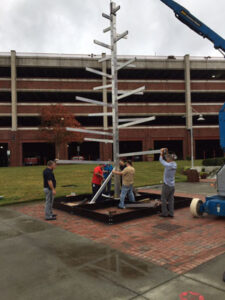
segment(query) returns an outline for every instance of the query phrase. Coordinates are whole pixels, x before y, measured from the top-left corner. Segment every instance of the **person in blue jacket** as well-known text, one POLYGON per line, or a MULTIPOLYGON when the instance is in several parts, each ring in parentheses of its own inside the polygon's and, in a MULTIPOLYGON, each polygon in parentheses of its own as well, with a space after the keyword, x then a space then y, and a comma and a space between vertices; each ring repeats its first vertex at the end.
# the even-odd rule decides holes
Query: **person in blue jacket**
POLYGON ((159 159, 160 163, 164 166, 164 173, 163 180, 164 182, 162 187, 161 200, 161 212, 160 217, 174 217, 174 203, 175 181, 175 177, 177 166, 176 161, 175 163, 176 157, 177 159, 176 154, 172 153, 168 153, 168 152, 167 148, 162 148, 161 151, 159 159), (168 202, 168 207, 167 205, 168 202))
MULTIPOLYGON (((110 160, 107 161, 109 161, 104 167, 103 172, 104 180, 109 176, 113 169, 113 167, 110 163, 110 160)), ((106 194, 108 196, 112 195, 111 194, 111 182, 112 180, 110 179, 106 186, 105 191, 104 189, 104 194, 106 194)))

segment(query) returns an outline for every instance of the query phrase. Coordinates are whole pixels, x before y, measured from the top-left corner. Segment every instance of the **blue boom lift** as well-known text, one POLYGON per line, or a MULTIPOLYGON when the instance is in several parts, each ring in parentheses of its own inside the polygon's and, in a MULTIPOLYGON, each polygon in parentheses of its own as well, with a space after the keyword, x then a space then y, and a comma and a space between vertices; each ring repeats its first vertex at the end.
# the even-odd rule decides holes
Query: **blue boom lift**
MULTIPOLYGON (((180 5, 176 2, 172 0, 160 0, 174 11, 175 15, 179 20, 204 38, 206 38, 211 41, 214 45, 215 49, 218 49, 224 56, 225 50, 225 40, 215 32, 203 23, 190 13, 187 9, 180 5)), ((194 198, 191 203, 190 209, 193 216, 202 216, 204 212, 205 212, 211 215, 221 216, 225 217, 225 165, 220 168, 217 174, 217 190, 218 194, 210 197, 206 197, 205 202, 197 198, 194 198)), ((225 153, 225 103, 219 113, 220 140, 220 145, 225 153)))

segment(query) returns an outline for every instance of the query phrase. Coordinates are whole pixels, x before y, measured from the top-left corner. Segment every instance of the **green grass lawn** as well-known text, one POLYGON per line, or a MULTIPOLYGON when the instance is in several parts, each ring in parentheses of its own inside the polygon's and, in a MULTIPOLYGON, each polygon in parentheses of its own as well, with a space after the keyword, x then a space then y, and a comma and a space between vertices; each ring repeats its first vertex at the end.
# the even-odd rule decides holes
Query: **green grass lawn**
MULTIPOLYGON (((4 195, 4 199, 0 199, 0 205, 36 200, 40 199, 44 199, 43 188, 42 173, 45 167, 43 166, 34 166, 32 167, 16 167, 0 168, 0 195, 4 195)), ((87 193, 91 192, 91 181, 94 165, 71 165, 67 166, 57 166, 54 172, 57 182, 57 196, 63 196, 75 192, 76 194, 87 193), (75 187, 63 187, 63 185, 75 185, 75 187)), ((152 162, 136 162, 134 166, 136 170, 135 183, 136 187, 140 186, 158 184, 162 181, 163 173, 163 166, 157 161, 152 162)), ((186 181, 186 176, 182 175, 181 171, 184 166, 190 166, 190 161, 177 161, 178 167, 176 177, 176 181, 186 181)), ((201 165, 201 161, 196 161, 194 165, 201 165)))

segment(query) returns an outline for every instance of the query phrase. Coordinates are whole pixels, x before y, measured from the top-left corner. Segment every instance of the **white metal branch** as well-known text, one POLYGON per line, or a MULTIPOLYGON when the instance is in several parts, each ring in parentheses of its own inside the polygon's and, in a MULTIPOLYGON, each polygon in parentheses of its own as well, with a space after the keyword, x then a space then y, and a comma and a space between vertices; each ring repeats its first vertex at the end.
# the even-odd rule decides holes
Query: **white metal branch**
POLYGON ((155 117, 153 116, 151 117, 145 118, 137 120, 124 124, 118 126, 119 129, 132 126, 138 124, 140 124, 146 122, 155 120, 155 117))
POLYGON ((76 100, 80 101, 94 104, 102 106, 112 107, 112 105, 107 103, 102 102, 95 100, 93 100, 91 99, 78 96, 76 96, 76 100))
POLYGON ((112 116, 112 113, 108 112, 106 113, 91 113, 87 115, 90 117, 104 116, 112 116))
POLYGON ((111 13, 115 15, 116 13, 120 8, 120 6, 116 6, 118 7, 113 8, 111 12, 111 13))
POLYGON ((88 71, 94 73, 98 75, 107 77, 111 79, 112 77, 112 76, 108 74, 97 70, 92 68, 86 67, 86 71, 88 71))
POLYGON ((97 161, 81 160, 57 160, 57 164, 64 164, 68 165, 71 164, 69 165, 73 164, 71 165, 76 164, 110 164, 108 163, 112 164, 114 162, 104 161, 97 161))
POLYGON ((112 87, 112 84, 107 84, 109 85, 98 86, 93 88, 93 90, 100 90, 110 88, 112 87))
MULTIPOLYGON (((90 204, 96 203, 95 202, 100 195, 104 190, 108 182, 111 180, 113 173, 111 172, 105 180, 101 186, 92 199, 89 203, 90 204)), ((107 164, 109 163, 108 161, 107 164)))
POLYGON ((112 18, 112 17, 104 13, 102 13, 102 17, 103 17, 110 20, 111 22, 112 18))
POLYGON ((122 123, 123 122, 129 122, 139 120, 143 118, 128 118, 126 119, 118 119, 118 122, 122 123))
POLYGON ((99 142, 104 143, 113 143, 113 140, 107 139, 102 139, 88 138, 84 138, 85 141, 99 142))
POLYGON ((87 133, 91 134, 104 135, 113 136, 113 134, 112 133, 100 131, 90 130, 78 128, 74 128, 66 127, 67 132, 68 131, 75 132, 87 133))
POLYGON ((110 26, 106 28, 103 30, 103 33, 105 33, 111 30, 111 27, 110 26))
POLYGON ((136 57, 132 59, 131 59, 128 61, 122 64, 121 64, 117 67, 117 71, 133 63, 136 59, 136 57))
POLYGON ((109 49, 112 50, 112 47, 109 45, 97 40, 94 40, 94 43, 98 45, 109 49))
POLYGON ((129 96, 137 93, 138 92, 144 91, 145 90, 145 86, 143 86, 141 87, 136 89, 132 91, 128 92, 126 94, 120 95, 118 98, 117 96, 117 100, 119 100, 129 96))
POLYGON ((109 56, 107 56, 102 58, 97 61, 100 62, 100 63, 111 59, 111 55, 109 56))
POLYGON ((128 35, 128 31, 126 31, 116 37, 114 40, 115 43, 119 41, 121 39, 128 35))
MULTIPOLYGON (((118 90, 118 94, 124 94, 130 91, 126 90, 118 90)), ((134 94, 136 95, 142 95, 145 93, 141 92, 137 92, 137 93, 134 94)))
POLYGON ((160 154, 161 152, 161 150, 148 150, 150 151, 145 151, 137 152, 127 153, 119 154, 119 157, 127 157, 140 155, 141 156, 151 154, 160 154))

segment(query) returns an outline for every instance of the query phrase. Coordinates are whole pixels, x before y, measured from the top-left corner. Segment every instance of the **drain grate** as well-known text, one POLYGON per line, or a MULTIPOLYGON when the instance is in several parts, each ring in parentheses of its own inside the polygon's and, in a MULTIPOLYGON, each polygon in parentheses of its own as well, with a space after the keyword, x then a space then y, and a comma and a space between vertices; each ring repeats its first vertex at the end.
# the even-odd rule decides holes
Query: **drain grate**
POLYGON ((178 229, 183 228, 183 226, 173 224, 165 223, 161 223, 159 224, 158 224, 152 227, 159 229, 164 230, 165 230, 169 232, 174 231, 178 229))

